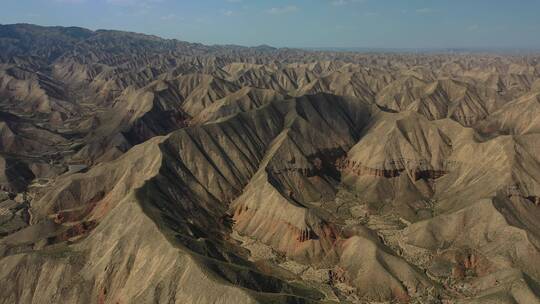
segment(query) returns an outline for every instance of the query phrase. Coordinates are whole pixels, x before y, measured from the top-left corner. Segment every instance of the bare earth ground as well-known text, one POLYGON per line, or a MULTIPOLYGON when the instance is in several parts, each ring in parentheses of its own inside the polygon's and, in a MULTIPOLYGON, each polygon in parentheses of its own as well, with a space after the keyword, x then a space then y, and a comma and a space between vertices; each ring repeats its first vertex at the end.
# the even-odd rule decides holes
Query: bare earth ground
POLYGON ((207 46, 127 32, 21 25, 0 25, 0 287, 0 303, 540 303, 540 55, 459 54, 375 54, 316 52, 266 47, 207 46))

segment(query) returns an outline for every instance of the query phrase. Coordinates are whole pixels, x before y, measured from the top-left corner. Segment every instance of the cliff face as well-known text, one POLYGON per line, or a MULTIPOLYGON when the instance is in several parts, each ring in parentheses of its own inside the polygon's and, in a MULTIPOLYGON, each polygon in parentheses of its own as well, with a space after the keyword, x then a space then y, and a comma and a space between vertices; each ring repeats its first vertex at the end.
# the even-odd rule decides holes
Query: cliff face
POLYGON ((363 303, 367 302, 436 303, 540 303, 540 153, 538 127, 538 58, 533 56, 357 54, 278 49, 208 46, 131 33, 25 25, 0 26, 0 252, 0 303, 363 303))

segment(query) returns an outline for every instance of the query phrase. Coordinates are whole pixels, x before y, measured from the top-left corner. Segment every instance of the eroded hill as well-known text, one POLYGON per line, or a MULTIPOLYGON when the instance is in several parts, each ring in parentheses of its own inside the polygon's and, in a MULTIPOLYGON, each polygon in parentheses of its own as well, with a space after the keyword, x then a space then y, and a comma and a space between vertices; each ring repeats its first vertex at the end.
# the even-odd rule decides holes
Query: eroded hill
POLYGON ((288 49, 207 46, 126 32, 26 25, 0 25, 0 268, 0 303, 352 303, 387 302, 410 303, 540 303, 540 72, 540 57, 531 55, 457 54, 372 54, 316 52, 288 49))

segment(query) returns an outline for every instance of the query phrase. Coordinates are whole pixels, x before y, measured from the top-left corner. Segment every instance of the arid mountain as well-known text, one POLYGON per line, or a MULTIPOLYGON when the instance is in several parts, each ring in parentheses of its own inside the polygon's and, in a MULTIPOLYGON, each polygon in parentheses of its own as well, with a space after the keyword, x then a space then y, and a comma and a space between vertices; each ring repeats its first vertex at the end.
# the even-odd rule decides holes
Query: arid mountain
POLYGON ((0 26, 0 287, 0 303, 521 303, 540 303, 540 55, 454 54, 373 54, 307 51, 266 47, 206 46, 134 33, 18 24, 0 26))

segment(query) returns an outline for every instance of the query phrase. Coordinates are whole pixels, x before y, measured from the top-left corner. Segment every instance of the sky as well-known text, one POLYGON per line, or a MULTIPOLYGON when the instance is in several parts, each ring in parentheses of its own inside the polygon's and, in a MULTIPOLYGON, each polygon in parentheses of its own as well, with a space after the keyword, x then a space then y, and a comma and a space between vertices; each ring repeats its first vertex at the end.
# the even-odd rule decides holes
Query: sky
POLYGON ((44 25, 79 26, 91 29, 117 29, 157 35, 163 37, 207 44, 233 44, 251 46, 266 44, 278 47, 386 48, 540 48, 540 0, 313 0, 196 0, 192 1, 180 0, 0 0, 0 24, 25 23, 44 25))

